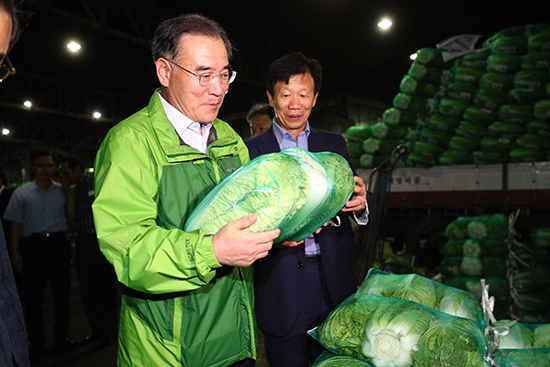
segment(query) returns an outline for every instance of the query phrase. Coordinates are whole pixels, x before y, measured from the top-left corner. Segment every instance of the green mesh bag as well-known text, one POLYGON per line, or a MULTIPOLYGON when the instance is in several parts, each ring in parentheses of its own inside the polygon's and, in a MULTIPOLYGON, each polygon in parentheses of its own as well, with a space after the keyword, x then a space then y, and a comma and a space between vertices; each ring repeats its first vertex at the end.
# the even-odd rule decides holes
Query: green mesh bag
POLYGON ((548 227, 538 227, 533 229, 530 234, 534 244, 538 246, 546 247, 550 247, 550 226, 548 227))
POLYGON ((371 130, 371 126, 364 126, 354 125, 356 126, 351 126, 347 129, 345 133, 345 137, 349 140, 360 141, 362 141, 372 136, 371 130))
POLYGON ((529 122, 525 125, 526 127, 526 131, 529 133, 538 135, 546 137, 550 137, 550 121, 540 120, 534 120, 529 122))
POLYGON ((436 94, 439 89, 439 85, 418 81, 411 76, 405 76, 402 80, 400 84, 400 91, 407 94, 414 95, 418 95, 430 97, 436 94))
POLYGON ((544 99, 537 101, 533 106, 534 111, 533 112, 534 116, 538 119, 545 120, 550 120, 550 99, 544 99))
POLYGON ((412 112, 424 112, 426 109, 427 98, 422 96, 406 94, 404 93, 398 93, 395 97, 393 101, 393 106, 401 110, 404 110, 412 112))
POLYGON ((476 83, 485 72, 483 69, 461 66, 463 67, 457 67, 452 69, 453 79, 456 83, 457 82, 476 83))
POLYGON ((526 105, 531 105, 541 99, 545 97, 545 93, 544 89, 517 88, 513 88, 508 93, 508 97, 511 103, 526 105))
POLYGON ((410 129, 406 126, 391 126, 383 122, 379 122, 372 126, 372 136, 376 138, 382 139, 387 138, 392 138, 396 139, 405 138, 409 133, 410 129))
POLYGON ((486 72, 480 77, 479 82, 479 87, 481 88, 502 90, 503 91, 507 91, 513 88, 513 76, 511 75, 492 72, 486 72))
POLYGON ((472 159, 473 163, 481 165, 490 164, 494 164, 505 163, 508 159, 508 155, 504 153, 491 152, 479 151, 474 151, 472 154, 472 159))
POLYGON ((441 260, 439 267, 439 271, 446 277, 464 276, 473 277, 488 277, 497 276, 505 277, 507 272, 506 260, 496 257, 478 257, 460 256, 458 257, 446 257, 441 260))
POLYGON ((445 64, 442 55, 442 50, 437 48, 422 48, 416 51, 417 56, 414 63, 419 63, 430 67, 443 68, 445 64))
POLYGON ((440 130, 432 129, 428 127, 421 128, 419 135, 419 140, 422 141, 431 143, 436 144, 443 147, 446 147, 453 136, 452 133, 440 130))
POLYGON ((491 109, 483 108, 478 106, 472 105, 467 108, 464 112, 462 118, 467 121, 474 123, 481 126, 487 127, 491 123, 500 119, 496 112, 491 109))
POLYGON ((466 100, 450 98, 442 98, 439 102, 437 106, 437 111, 442 115, 447 116, 458 117, 462 116, 467 108, 469 107, 470 103, 466 100))
POLYGON ((514 276, 512 284, 513 289, 519 293, 527 291, 534 291, 538 289, 542 289, 547 288, 550 284, 550 278, 546 275, 550 273, 550 268, 547 266, 542 266, 538 265, 531 268, 520 269, 514 276))
POLYGON ((472 102, 479 107, 493 110, 497 110, 502 105, 508 102, 507 94, 503 91, 494 89, 480 88, 476 93, 472 102))
POLYGON ((546 367, 550 366, 550 348, 545 348, 541 349, 502 349, 496 352, 496 353, 493 357, 494 362, 501 367, 546 367))
POLYGON ((468 152, 472 152, 479 148, 479 144, 478 140, 475 140, 456 135, 451 138, 451 139, 448 145, 449 149, 466 151, 468 152))
POLYGON ((352 356, 368 362, 374 366, 427 367, 459 366, 466 367, 484 367, 488 351, 484 335, 477 323, 470 319, 450 315, 412 301, 378 296, 366 293, 355 293, 340 303, 318 327, 308 333, 330 352, 341 355, 352 356))
POLYGON ((490 54, 490 50, 487 48, 483 50, 475 52, 471 52, 457 59, 455 63, 457 67, 463 66, 464 67, 475 68, 485 70, 487 63, 486 64, 487 59, 490 54))
POLYGON ((542 89, 548 82, 549 78, 547 69, 542 70, 538 69, 533 70, 525 70, 517 72, 514 77, 514 87, 519 88, 542 89))
POLYGON ((274 243, 290 240, 298 241, 307 237, 334 216, 350 198, 355 184, 352 172, 346 160, 340 155, 328 152, 318 153, 311 153, 299 148, 288 148, 279 153, 273 153, 260 156, 240 167, 214 188, 199 204, 190 215, 184 227, 186 233, 200 229, 207 234, 215 234, 226 224, 249 214, 256 213, 259 219, 247 230, 251 232, 261 232, 281 228, 281 233, 274 243))
POLYGON ((507 216, 502 214, 496 214, 492 215, 482 215, 473 217, 473 220, 468 223, 466 231, 469 238, 480 239, 499 239, 506 238, 509 233, 509 220, 507 216))
POLYGON ((500 107, 497 113, 501 121, 512 123, 524 125, 533 118, 533 106, 529 105, 523 105, 505 104, 500 107))
POLYGON ((550 29, 546 29, 529 37, 528 40, 528 46, 529 52, 535 52, 550 51, 550 29))
POLYGON ((472 83, 462 82, 453 82, 448 85, 445 89, 445 95, 450 98, 471 101, 478 89, 477 85, 472 83))
POLYGON ((451 315, 467 318, 476 322, 482 330, 485 326, 483 311, 479 302, 473 295, 463 290, 445 285, 423 276, 416 274, 394 274, 375 268, 371 268, 359 287, 356 293, 366 293, 384 297, 394 298, 416 302, 423 305, 451 315))
POLYGON ((535 52, 526 54, 521 57, 521 67, 523 70, 542 69, 547 69, 550 65, 550 51, 544 52, 535 52))
POLYGON ((406 166, 409 167, 430 167, 436 165, 436 161, 432 155, 421 153, 412 152, 407 156, 406 161, 406 166))
POLYGON ((364 153, 362 149, 362 141, 347 140, 346 143, 347 148, 350 155, 352 157, 358 158, 359 157, 364 153))
POLYGON ((518 37, 525 36, 526 29, 525 26, 521 25, 522 26, 514 26, 503 29, 499 31, 489 38, 484 42, 485 45, 489 45, 497 39, 503 37, 518 37))
POLYGON ((466 256, 479 257, 496 257, 505 258, 509 253, 508 243, 501 239, 468 239, 449 240, 443 247, 441 251, 445 256, 454 257, 466 256))
POLYGON ((448 132, 454 131, 460 122, 460 118, 451 116, 445 116, 438 113, 433 114, 429 115, 426 121, 426 125, 432 129, 440 130, 445 131, 450 131, 448 132))
POLYGON ((547 151, 550 150, 550 139, 547 137, 528 133, 523 135, 516 140, 518 147, 527 149, 531 149, 547 151))
POLYGON ((522 35, 520 36, 504 36, 496 38, 490 45, 490 49, 492 54, 501 55, 499 54, 512 55, 521 55, 525 54, 528 48, 528 38, 522 35))
POLYGON ((502 154, 506 154, 513 149, 517 147, 513 139, 502 137, 493 137, 489 136, 481 139, 480 148, 481 146, 481 151, 498 153, 502 154))
POLYGON ((351 356, 344 356, 335 354, 328 351, 324 350, 314 362, 311 367, 374 367, 367 362, 351 356))
POLYGON ((416 80, 428 83, 436 84, 437 85, 441 84, 441 77, 443 72, 442 69, 427 66, 421 63, 413 62, 410 67, 408 71, 408 75, 412 76, 416 80))
POLYGON ((511 75, 515 73, 520 70, 521 66, 521 60, 519 56, 515 55, 497 55, 491 54, 487 59, 487 71, 511 75))
POLYGON ((537 34, 543 31, 550 29, 550 23, 537 23, 535 24, 530 24, 525 26, 525 36, 529 37, 537 34))
POLYGON ((473 140, 480 139, 488 134, 488 128, 463 120, 459 125, 455 131, 455 135, 467 138, 473 140))
POLYGON ((399 143, 399 139, 393 139, 389 138, 387 139, 369 138, 363 142, 363 150, 365 153, 383 155, 387 155, 391 153, 395 149, 399 143))
POLYGON ((535 333, 525 324, 507 319, 503 319, 491 324, 501 335, 498 345, 499 349, 532 349, 535 338, 535 333))
POLYGON ((452 240, 461 239, 465 239, 467 236, 467 226, 472 220, 473 222, 473 217, 459 217, 448 224, 445 230, 445 235, 448 239, 452 240))
POLYGON ((495 137, 499 137, 506 136, 504 137, 514 138, 526 132, 524 126, 517 124, 502 122, 494 122, 488 128, 489 134, 495 137))
POLYGON ((456 149, 451 149, 442 153, 438 160, 440 165, 455 165, 468 164, 472 162, 471 153, 467 151, 455 150, 456 149))
POLYGON ((383 112, 382 117, 384 122, 389 125, 393 126, 394 125, 414 125, 417 123, 417 119, 419 118, 417 113, 398 109, 394 107, 387 109, 383 112))

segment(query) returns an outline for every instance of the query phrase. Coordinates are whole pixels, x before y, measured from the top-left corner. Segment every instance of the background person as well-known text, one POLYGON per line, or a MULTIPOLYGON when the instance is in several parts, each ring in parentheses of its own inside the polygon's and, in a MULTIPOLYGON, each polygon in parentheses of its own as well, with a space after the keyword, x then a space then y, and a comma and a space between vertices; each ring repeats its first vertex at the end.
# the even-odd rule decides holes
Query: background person
MULTIPOLYGON (((12 367, 30 367, 27 344, 27 340, 22 310, 16 286, 8 252, 2 223, 0 221, 0 366, 12 367)), ((18 3, 13 0, 0 0, 0 79, 2 83, 14 70, 7 58, 8 51, 14 44, 20 33, 20 28, 18 16, 18 3)))
MULTIPOLYGON (((340 212, 341 227, 327 226, 301 243, 286 244, 291 247, 272 248, 269 256, 254 263, 255 273, 256 311, 259 327, 264 334, 266 357, 271 367, 308 367, 322 351, 321 345, 308 335, 307 331, 320 324, 334 307, 356 290, 353 260, 354 234, 347 213, 359 219, 358 223, 366 225, 368 212, 365 186, 361 178, 355 176, 356 184, 353 197, 340 212)), ((328 151, 339 154, 350 161, 344 138, 340 135, 316 129, 309 125, 308 119, 315 104, 321 86, 322 70, 320 63, 299 53, 292 53, 274 61, 268 69, 266 78, 267 94, 270 104, 275 110, 275 121, 268 131, 245 142, 250 152, 251 159, 264 154, 277 152, 296 146, 312 152, 328 151)))
POLYGON ((113 268, 100 251, 95 231, 92 212, 92 204, 95 198, 95 186, 93 173, 85 171, 81 160, 76 157, 66 157, 60 165, 60 174, 63 179, 62 185, 66 191, 70 221, 74 224, 77 235, 75 245, 76 267, 84 307, 92 333, 84 338, 84 343, 99 342, 100 347, 107 347, 113 343, 117 333, 118 322, 117 317, 117 281, 113 268))
POLYGON ((274 112, 273 107, 266 103, 255 103, 250 109, 248 113, 246 118, 249 125, 251 133, 251 137, 254 137, 267 131, 271 125, 273 121, 274 116, 274 112))
POLYGON ((186 219, 198 204, 224 177, 249 160, 245 144, 235 131, 217 116, 227 91, 236 74, 231 67, 232 46, 225 32, 216 22, 201 15, 189 14, 165 21, 160 24, 151 43, 158 78, 162 87, 154 92, 147 107, 126 119, 110 130, 100 147, 95 164, 97 197, 92 206, 97 235, 101 250, 113 265, 123 288, 120 322, 118 364, 122 366, 205 366, 252 365, 256 354, 256 333, 253 308, 252 262, 267 255, 280 230, 261 233, 243 231, 257 220, 255 213, 228 224, 212 237, 200 230, 189 233, 181 231, 186 219))
POLYGON ((10 241, 12 266, 21 268, 23 273, 23 285, 25 293, 25 315, 31 354, 39 353, 44 347, 46 338, 44 330, 43 311, 43 300, 44 292, 49 280, 54 298, 54 322, 53 329, 56 347, 61 350, 69 349, 75 344, 67 335, 69 328, 69 305, 71 248, 65 233, 68 229, 66 217, 66 199, 60 184, 53 180, 57 167, 53 153, 40 151, 33 153, 31 169, 35 180, 16 189, 12 195, 3 217, 11 222, 11 232, 10 241))

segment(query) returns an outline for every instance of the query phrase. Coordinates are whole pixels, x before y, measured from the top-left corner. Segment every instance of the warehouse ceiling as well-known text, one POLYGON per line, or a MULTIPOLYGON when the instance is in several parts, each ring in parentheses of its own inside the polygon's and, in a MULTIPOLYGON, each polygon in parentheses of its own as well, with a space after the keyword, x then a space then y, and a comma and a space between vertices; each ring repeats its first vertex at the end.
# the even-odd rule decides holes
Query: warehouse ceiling
MULTIPOLYGON (((480 34, 483 40, 506 27, 550 21, 548 1, 501 1, 497 2, 465 1, 460 2, 395 0, 277 0, 273 1, 249 0, 230 1, 224 0, 26 0, 23 8, 32 15, 28 25, 9 56, 18 72, 0 87, 0 127, 9 129, 11 134, 1 139, 11 147, 0 150, 0 165, 21 150, 41 146, 56 146, 67 152, 92 155, 108 128, 145 105, 158 83, 147 43, 160 21, 188 12, 198 12, 215 19, 227 30, 237 49, 233 64, 239 75, 230 89, 219 115, 234 125, 237 131, 243 131, 244 117, 251 104, 265 100, 263 78, 268 65, 277 58, 289 52, 300 51, 321 61, 325 75, 319 101, 332 100, 345 101, 348 96, 366 97, 389 105, 399 88, 399 83, 411 63, 408 55, 423 47, 431 47, 449 37, 461 34, 480 34), (384 15, 392 20, 393 27, 382 33, 376 25, 384 15), (79 53, 71 54, 65 46, 72 39, 83 45, 79 53), (34 103, 30 109, 22 105, 26 99, 34 103), (91 117, 96 110, 102 113, 98 120, 91 117)), ((345 109, 339 108, 338 113, 345 114, 345 109)))

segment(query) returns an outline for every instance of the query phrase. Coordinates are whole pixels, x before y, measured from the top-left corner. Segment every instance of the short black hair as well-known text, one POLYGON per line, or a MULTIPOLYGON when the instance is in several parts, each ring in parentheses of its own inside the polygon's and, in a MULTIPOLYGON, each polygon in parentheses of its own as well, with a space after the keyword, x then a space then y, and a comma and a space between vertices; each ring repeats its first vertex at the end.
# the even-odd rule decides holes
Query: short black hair
POLYGON ((79 157, 73 156, 66 156, 68 157, 64 157, 60 162, 61 164, 65 162, 67 162, 70 169, 71 168, 72 169, 78 167, 76 166, 80 166, 83 172, 84 170, 84 166, 81 159, 79 157))
POLYGON ((178 49, 180 38, 185 34, 200 35, 213 38, 220 38, 224 43, 227 53, 228 59, 231 60, 233 53, 233 46, 229 39, 225 30, 215 21, 201 14, 182 14, 177 17, 163 21, 157 28, 153 38, 150 43, 153 59, 156 62, 160 57, 172 60, 176 58, 181 50, 178 49))
POLYGON ((313 77, 314 83, 314 93, 317 94, 321 88, 322 78, 322 68, 320 62, 315 59, 306 57, 302 52, 295 52, 286 55, 276 60, 269 66, 266 77, 266 89, 273 97, 274 93, 274 89, 277 82, 282 82, 286 84, 292 76, 305 74, 309 73, 313 77))
POLYGON ((267 103, 255 103, 250 109, 246 117, 247 122, 251 125, 251 121, 255 116, 262 115, 266 115, 270 117, 272 120, 275 115, 273 107, 272 107, 267 103))
POLYGON ((23 19, 23 14, 20 9, 20 5, 22 4, 23 0, 0 0, 0 8, 2 8, 10 15, 12 24, 12 28, 10 41, 8 51, 15 44, 18 39, 23 27, 21 21, 27 19, 23 19))
POLYGON ((0 180, 1 180, 3 185, 7 187, 8 185, 8 181, 7 177, 5 173, 1 168, 0 170, 0 180))
POLYGON ((45 156, 51 156, 55 164, 56 160, 57 162, 57 157, 52 151, 44 150, 36 150, 31 153, 31 165, 35 165, 34 164, 40 157, 45 156))

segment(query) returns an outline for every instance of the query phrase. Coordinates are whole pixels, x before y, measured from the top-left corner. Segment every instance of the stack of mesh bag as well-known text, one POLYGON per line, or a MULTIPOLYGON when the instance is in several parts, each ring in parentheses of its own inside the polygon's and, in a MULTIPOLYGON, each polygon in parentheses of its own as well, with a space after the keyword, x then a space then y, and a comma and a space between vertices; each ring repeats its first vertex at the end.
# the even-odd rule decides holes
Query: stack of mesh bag
POLYGON ((392 274, 376 269, 371 269, 356 293, 350 296, 334 309, 320 326, 310 331, 310 335, 319 341, 328 351, 321 355, 313 366, 368 366, 431 367, 444 366, 483 367, 487 366, 488 348, 484 334, 485 320, 480 302, 469 292, 445 285, 415 274, 400 275, 392 274))
POLYGON ((489 286, 492 294, 496 298, 495 313, 501 317, 509 316, 509 309, 510 289, 508 277, 509 245, 511 238, 509 227, 509 220, 507 216, 500 214, 469 217, 459 217, 447 226, 445 232, 448 241, 442 249, 443 258, 440 264, 440 271, 444 276, 443 283, 455 287, 469 291, 481 301, 482 291, 480 280, 484 279, 489 286))
POLYGON ((511 296, 512 301, 511 316, 522 322, 535 324, 540 323, 550 323, 550 312, 548 305, 550 302, 550 227, 541 227, 531 230, 531 243, 514 241, 511 248, 510 274, 511 296))

